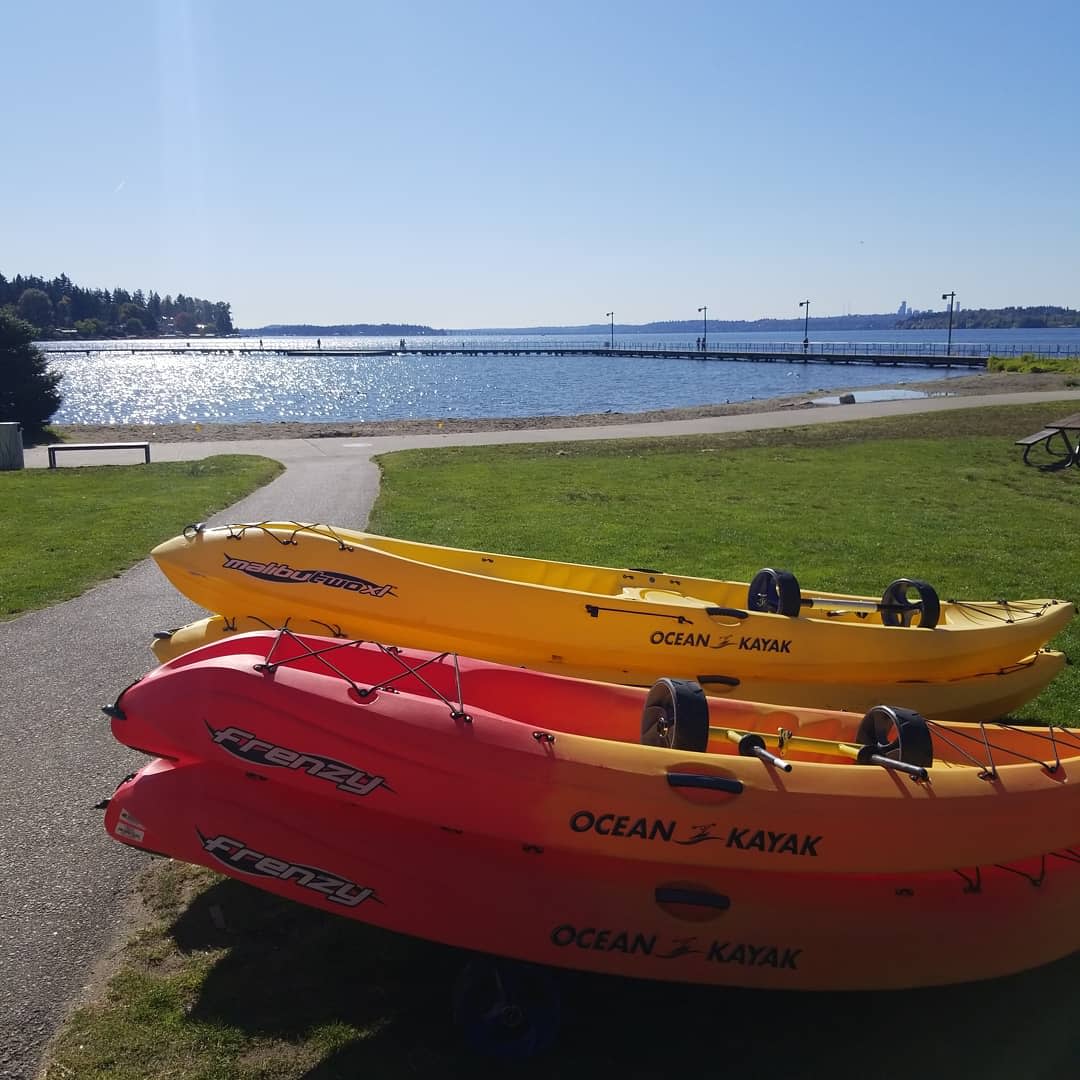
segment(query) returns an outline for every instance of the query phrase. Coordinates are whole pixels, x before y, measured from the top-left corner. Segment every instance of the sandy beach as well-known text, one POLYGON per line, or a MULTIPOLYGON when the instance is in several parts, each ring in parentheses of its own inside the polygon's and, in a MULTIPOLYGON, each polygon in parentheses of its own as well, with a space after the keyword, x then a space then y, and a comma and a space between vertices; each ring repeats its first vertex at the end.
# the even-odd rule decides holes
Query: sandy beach
MULTIPOLYGON (((290 421, 228 424, 52 425, 63 441, 80 442, 147 440, 152 442, 237 441, 273 438, 304 439, 343 437, 359 437, 562 428, 678 420, 773 411, 780 409, 804 410, 818 408, 805 393, 800 395, 634 413, 606 412, 568 416, 556 415, 502 418, 439 418, 368 422, 361 420, 349 423, 298 423, 290 421)), ((821 390, 820 395, 832 397, 849 392, 864 394, 869 390, 901 389, 922 391, 935 395, 974 395, 1075 389, 1076 377, 1062 374, 992 373, 985 372, 950 379, 898 384, 890 383, 853 390, 835 389, 821 390)))

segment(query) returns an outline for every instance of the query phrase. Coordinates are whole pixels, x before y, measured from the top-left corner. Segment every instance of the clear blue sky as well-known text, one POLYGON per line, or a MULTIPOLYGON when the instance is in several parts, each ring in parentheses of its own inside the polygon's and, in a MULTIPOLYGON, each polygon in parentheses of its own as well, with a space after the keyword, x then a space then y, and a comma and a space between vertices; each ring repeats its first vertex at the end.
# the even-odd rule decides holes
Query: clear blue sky
POLYGON ((0 86, 6 106, 0 163, 0 273, 67 274, 81 284, 228 299, 238 327, 280 322, 415 322, 450 328, 595 323, 695 317, 704 304, 711 318, 799 317, 798 301, 810 297, 812 315, 943 307, 940 293, 954 289, 961 307, 1052 304, 1080 307, 1080 5, 1074 0, 1026 3, 678 2, 222 0, 65 0, 6 5, 0 26, 0 86))

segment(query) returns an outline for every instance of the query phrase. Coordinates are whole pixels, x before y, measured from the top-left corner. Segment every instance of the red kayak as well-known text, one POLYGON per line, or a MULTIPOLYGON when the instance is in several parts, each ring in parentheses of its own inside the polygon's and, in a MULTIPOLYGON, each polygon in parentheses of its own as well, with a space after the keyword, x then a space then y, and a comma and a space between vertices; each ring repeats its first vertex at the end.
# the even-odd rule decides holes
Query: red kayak
POLYGON ((1072 953, 1080 938, 1075 914, 1080 902, 1080 852, 1075 848, 1004 866, 926 874, 876 875, 767 874, 699 869, 691 875, 654 863, 645 872, 626 860, 600 860, 518 844, 494 843, 457 830, 409 822, 375 808, 371 799, 349 804, 299 790, 260 773, 197 762, 179 765, 158 759, 121 784, 108 804, 105 825, 112 837, 126 844, 205 866, 289 899, 406 934, 487 953, 550 965, 643 978, 804 990, 905 988, 989 978, 1033 967, 1072 953))

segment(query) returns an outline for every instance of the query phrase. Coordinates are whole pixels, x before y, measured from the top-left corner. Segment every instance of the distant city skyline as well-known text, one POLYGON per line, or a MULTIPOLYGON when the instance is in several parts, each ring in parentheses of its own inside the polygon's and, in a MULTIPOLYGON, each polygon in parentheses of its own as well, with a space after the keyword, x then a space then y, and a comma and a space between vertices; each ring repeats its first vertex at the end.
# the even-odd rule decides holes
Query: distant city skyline
POLYGON ((60 0, 6 9, 0 87, 9 103, 0 196, 6 205, 0 271, 52 277, 64 273, 88 287, 146 289, 229 300, 236 325, 379 321, 453 327, 591 324, 691 318, 704 306, 713 319, 798 318, 800 301, 811 298, 811 317, 942 307, 940 294, 955 291, 966 308, 1080 304, 1079 145, 1070 137, 1080 85, 1073 44, 1080 35, 1080 5, 1064 0, 1034 0, 1020 16, 1000 0, 939 5, 911 0, 899 25, 894 11, 849 0, 824 0, 811 11, 791 0, 755 6, 720 0, 653 5, 640 0, 550 0, 542 6, 471 0, 452 6, 430 0, 319 0, 301 7, 278 0, 110 0, 98 5, 60 0))

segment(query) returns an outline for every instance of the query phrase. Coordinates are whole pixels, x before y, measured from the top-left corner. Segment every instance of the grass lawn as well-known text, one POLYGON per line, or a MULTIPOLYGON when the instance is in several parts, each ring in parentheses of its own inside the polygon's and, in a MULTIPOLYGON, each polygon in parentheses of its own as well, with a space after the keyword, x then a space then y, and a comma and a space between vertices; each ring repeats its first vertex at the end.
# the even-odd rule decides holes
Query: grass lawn
MULTIPOLYGON (((825 427, 700 438, 417 451, 383 457, 384 483, 371 523, 373 530, 427 541, 612 565, 652 565, 676 572, 746 579, 766 564, 791 568, 806 587, 876 594, 897 576, 923 576, 946 597, 1080 597, 1072 537, 1080 534, 1080 471, 1046 472, 1023 466, 1012 439, 1040 428, 1046 417, 1073 407, 1050 406, 987 408, 825 427)), ((462 1048, 448 1020, 451 982, 463 958, 456 950, 394 935, 290 903, 199 869, 159 861, 141 884, 146 917, 99 1001, 77 1012, 54 1046, 45 1076, 86 1080, 253 1080, 507 1076, 511 1068, 479 1063, 462 1048)), ((1038 1078, 1067 1074, 1080 1058, 1080 957, 995 982, 904 993, 808 994, 746 992, 563 974, 565 1031, 556 1049, 511 1071, 525 1078, 665 1077, 730 1072, 756 1077, 942 1077, 956 1075, 1038 1078)), ((1070 666, 1030 709, 1031 718, 1076 722, 1080 685, 1070 666)), ((1075 628, 1054 643, 1077 656, 1075 628)), ((881 925, 881 963, 889 963, 889 926, 881 925)), ((793 890, 790 918, 799 919, 799 896, 793 890)), ((1017 924, 1001 931, 1022 936, 1030 928, 1017 924)))
MULTIPOLYGON (((382 458, 382 489, 370 522, 371 531, 441 544, 611 566, 649 566, 673 573, 748 581, 762 566, 779 566, 792 571, 805 588, 878 596, 897 577, 924 578, 946 598, 983 599, 1052 597, 1080 601, 1080 574, 1071 537, 1080 536, 1080 470, 1045 472, 1021 464, 1022 451, 1011 440, 1037 430, 1058 405, 986 408, 834 425, 680 439, 458 448, 405 452, 382 458)), ((1080 719, 1080 669, 1069 666, 1023 715, 1070 725, 1080 719)), ((1071 657, 1080 657, 1080 619, 1053 643, 1071 657)))
POLYGON ((280 474, 282 466, 271 459, 245 455, 225 455, 192 462, 175 462, 125 466, 116 465, 0 472, 0 503, 5 509, 6 537, 0 552, 0 620, 76 596, 98 581, 116 575, 143 558, 155 544, 236 501, 280 474))

